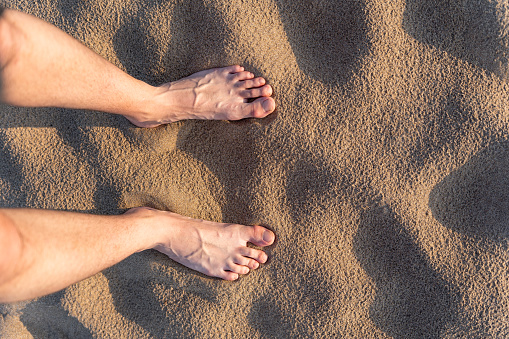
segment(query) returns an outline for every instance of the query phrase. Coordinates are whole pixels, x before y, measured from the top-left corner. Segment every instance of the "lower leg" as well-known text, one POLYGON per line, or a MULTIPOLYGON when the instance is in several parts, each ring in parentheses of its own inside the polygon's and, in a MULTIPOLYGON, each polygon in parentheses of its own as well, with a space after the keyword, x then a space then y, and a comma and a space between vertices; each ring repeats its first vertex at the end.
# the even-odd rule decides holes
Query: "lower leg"
POLYGON ((12 10, 6 10, 0 17, 0 81, 3 85, 0 89, 0 101, 13 105, 34 107, 49 106, 79 109, 88 109, 123 115, 138 126, 149 127, 184 119, 221 119, 236 120, 251 117, 263 117, 275 110, 275 101, 270 97, 272 90, 263 78, 254 78, 253 74, 238 66, 233 66, 199 72, 181 80, 155 87, 133 78, 89 49, 73 38, 54 26, 32 16, 12 10))

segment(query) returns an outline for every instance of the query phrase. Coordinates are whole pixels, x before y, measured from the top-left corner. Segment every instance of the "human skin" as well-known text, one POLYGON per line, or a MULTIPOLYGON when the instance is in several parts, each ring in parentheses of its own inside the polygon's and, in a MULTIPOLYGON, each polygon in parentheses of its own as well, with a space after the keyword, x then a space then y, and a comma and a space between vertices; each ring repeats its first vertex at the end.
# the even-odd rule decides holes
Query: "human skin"
POLYGON ((275 101, 271 98, 272 88, 260 77, 256 77, 239 65, 199 72, 177 81, 154 87, 130 76, 56 27, 27 14, 11 10, 5 10, 0 20, 0 56, 2 88, 0 99, 4 102, 12 105, 38 107, 46 106, 94 110, 124 115, 133 123, 141 127, 150 127, 185 119, 203 119, 236 120, 252 117, 261 118, 273 112, 275 108, 275 101), (253 98, 254 102, 246 102, 253 98))
POLYGON ((119 262, 134 253, 149 249, 156 249, 179 263, 205 274, 227 280, 233 280, 266 262, 267 256, 265 252, 247 246, 248 241, 260 247, 271 245, 274 240, 274 233, 260 226, 250 226, 217 223, 189 218, 173 213, 146 208, 134 208, 122 215, 112 216, 93 215, 81 213, 31 209, 2 209, 0 215, 0 250, 2 254, 0 261, 0 303, 25 300, 52 293, 93 275, 119 262))
MULTIPOLYGON (((269 246, 274 242, 275 234, 264 227, 218 223, 188 218, 174 213, 139 207, 118 216, 103 216, 69 212, 28 209, 0 209, 0 302, 11 302, 29 299, 57 291, 115 264, 134 253, 153 248, 185 266, 210 276, 234 281, 266 261, 268 256, 262 251, 247 246, 248 241, 260 247, 269 246)), ((11 105, 35 107, 50 106, 79 109, 88 109, 123 115, 134 124, 141 127, 152 127, 184 119, 222 119, 235 120, 252 117, 261 118, 275 111, 275 101, 270 97, 272 89, 263 78, 256 78, 239 65, 199 72, 181 80, 154 87, 131 77, 60 30, 32 16, 6 9, 0 19, 0 101, 11 105)))

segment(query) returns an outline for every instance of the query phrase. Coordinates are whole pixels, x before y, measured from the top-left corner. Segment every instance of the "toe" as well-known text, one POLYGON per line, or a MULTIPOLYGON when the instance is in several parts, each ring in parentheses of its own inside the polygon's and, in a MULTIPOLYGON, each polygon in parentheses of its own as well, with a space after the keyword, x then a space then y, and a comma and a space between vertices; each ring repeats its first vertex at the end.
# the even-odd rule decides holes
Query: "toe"
POLYGON ((234 259, 236 260, 234 260, 236 264, 248 267, 250 269, 257 269, 259 266, 259 262, 253 259, 240 255, 239 256, 234 259))
POLYGON ((233 281, 238 279, 239 277, 239 275, 237 273, 229 272, 226 271, 220 278, 225 279, 223 280, 233 281))
POLYGON ((250 237, 247 241, 261 247, 270 245, 274 242, 275 238, 275 237, 274 233, 270 230, 261 226, 254 225, 251 229, 252 233, 251 231, 250 237))
POLYGON ((238 73, 244 71, 244 68, 241 66, 237 65, 233 65, 233 66, 224 67, 223 70, 228 73, 233 73, 231 74, 238 73))
POLYGON ((262 118, 273 112, 275 109, 275 100, 270 97, 261 97, 250 103, 245 104, 245 113, 246 117, 262 118))
POLYGON ((270 85, 265 85, 265 86, 257 88, 252 88, 241 92, 241 96, 244 98, 253 98, 264 97, 268 97, 272 95, 272 89, 270 85))
POLYGON ((260 263, 264 263, 267 261, 268 257, 266 253, 260 250, 248 247, 245 247, 240 253, 246 257, 251 258, 260 263))
POLYGON ((239 87, 247 89, 260 87, 264 85, 266 81, 265 80, 265 79, 261 77, 257 77, 259 78, 256 78, 239 82, 238 85, 239 87))
POLYGON ((242 275, 249 273, 249 268, 245 266, 236 264, 235 263, 231 263, 228 267, 227 270, 231 272, 239 274, 244 274, 242 275))
POLYGON ((246 71, 243 71, 233 74, 233 80, 236 81, 241 81, 245 80, 252 79, 254 78, 254 74, 250 72, 246 71))

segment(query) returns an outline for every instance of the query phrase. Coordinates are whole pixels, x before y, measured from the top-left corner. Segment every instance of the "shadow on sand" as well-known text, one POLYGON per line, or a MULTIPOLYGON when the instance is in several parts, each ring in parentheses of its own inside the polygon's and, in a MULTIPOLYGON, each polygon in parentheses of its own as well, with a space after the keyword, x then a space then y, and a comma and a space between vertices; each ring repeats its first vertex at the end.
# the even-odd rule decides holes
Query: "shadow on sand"
POLYGON ((405 31, 417 40, 425 44, 431 45, 452 55, 495 74, 507 81, 509 77, 509 32, 507 28, 509 21, 509 7, 505 1, 473 0, 458 1, 452 0, 437 1, 433 0, 407 0, 402 23, 405 31))
POLYGON ((453 321, 456 313, 458 297, 453 290, 452 286, 440 277, 438 273, 431 267, 425 255, 394 213, 386 206, 372 207, 365 212, 361 219, 358 232, 354 239, 354 250, 361 265, 373 280, 377 290, 375 299, 370 307, 370 317, 376 326, 390 336, 396 338, 438 338, 448 322, 453 321))
POLYGON ((444 226, 454 231, 479 239, 487 239, 493 241, 506 241, 509 236, 509 141, 489 146, 476 154, 462 166, 451 173, 433 188, 429 197, 429 206, 434 217, 444 226))
POLYGON ((300 69, 310 77, 319 81, 332 84, 343 83, 348 79, 358 60, 367 53, 370 45, 367 35, 367 27, 364 1, 340 1, 276 0, 283 26, 300 69))

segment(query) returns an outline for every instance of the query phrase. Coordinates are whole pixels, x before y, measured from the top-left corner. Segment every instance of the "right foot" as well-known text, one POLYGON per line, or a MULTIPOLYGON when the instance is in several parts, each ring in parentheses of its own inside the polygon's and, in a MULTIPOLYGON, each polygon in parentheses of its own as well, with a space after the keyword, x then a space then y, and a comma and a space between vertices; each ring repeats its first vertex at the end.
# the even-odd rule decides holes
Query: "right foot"
POLYGON ((156 116, 147 118, 142 120, 131 117, 127 117, 132 123, 140 127, 153 127, 163 124, 186 119, 229 120, 238 120, 246 118, 262 118, 275 111, 275 100, 271 98, 272 92, 271 86, 266 84, 265 79, 260 77, 255 78, 253 73, 245 71, 240 65, 202 71, 174 82, 162 85, 158 88, 160 92, 157 99, 163 108, 158 110, 156 116))
POLYGON ((276 238, 273 232, 261 226, 246 226, 235 224, 226 224, 194 219, 186 217, 173 213, 142 208, 134 210, 142 210, 149 214, 154 213, 162 218, 161 223, 164 229, 164 237, 154 248, 174 260, 192 269, 213 277, 217 277, 227 280, 237 280, 241 274, 247 274, 251 270, 258 268, 260 264, 265 263, 268 258, 265 252, 247 246, 248 242, 260 247, 270 246, 276 238))

